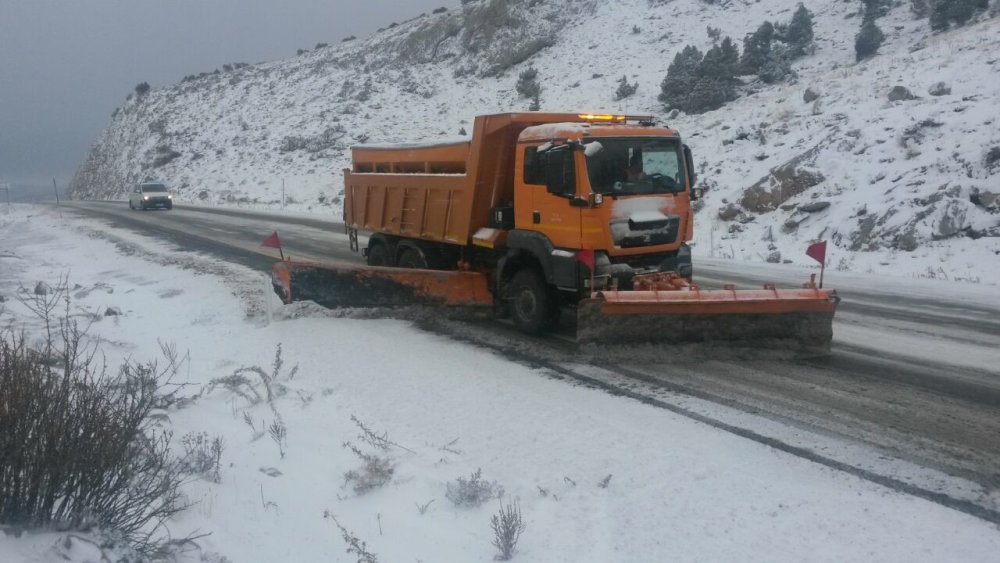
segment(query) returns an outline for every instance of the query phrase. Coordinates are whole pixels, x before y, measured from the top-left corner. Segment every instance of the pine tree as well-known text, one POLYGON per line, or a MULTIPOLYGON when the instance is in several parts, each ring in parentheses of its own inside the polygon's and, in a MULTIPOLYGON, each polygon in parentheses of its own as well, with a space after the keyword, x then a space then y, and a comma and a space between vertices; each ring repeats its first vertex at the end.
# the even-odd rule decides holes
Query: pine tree
POLYGON ((621 79, 618 82, 618 86, 615 95, 615 100, 618 101, 632 96, 637 90, 638 86, 638 82, 630 85, 627 80, 627 76, 623 75, 621 79))
POLYGON ((680 52, 676 54, 674 60, 668 68, 667 74, 661 84, 661 92, 657 98, 668 107, 680 109, 686 111, 689 96, 692 89, 692 82, 696 75, 697 69, 703 58, 703 54, 694 46, 688 45, 680 52))
POLYGON ((855 40, 856 60, 860 61, 877 53, 878 50, 885 38, 884 34, 876 24, 874 19, 869 19, 864 22, 855 40))
POLYGON ((538 99, 542 89, 537 80, 538 71, 534 67, 530 67, 520 73, 515 88, 519 95, 523 98, 538 99))
POLYGON ((756 74, 761 67, 768 61, 771 51, 771 42, 775 31, 772 23, 765 21, 753 34, 749 34, 745 37, 743 53, 740 62, 743 72, 747 74, 756 74))
POLYGON ((985 10, 989 5, 989 0, 932 0, 930 19, 931 29, 938 31, 946 30, 953 21, 959 27, 970 21, 977 11, 985 10))
POLYGON ((722 81, 710 78, 700 78, 693 84, 690 95, 686 111, 690 113, 701 113, 722 107, 725 103, 734 99, 731 86, 722 81))
POLYGON ((790 55, 793 59, 804 55, 814 39, 813 26, 813 14, 800 3, 792 17, 791 21, 785 30, 784 39, 789 46, 790 55))
POLYGON ((887 15, 891 5, 891 0, 861 0, 862 6, 862 16, 863 22, 876 19, 887 15))

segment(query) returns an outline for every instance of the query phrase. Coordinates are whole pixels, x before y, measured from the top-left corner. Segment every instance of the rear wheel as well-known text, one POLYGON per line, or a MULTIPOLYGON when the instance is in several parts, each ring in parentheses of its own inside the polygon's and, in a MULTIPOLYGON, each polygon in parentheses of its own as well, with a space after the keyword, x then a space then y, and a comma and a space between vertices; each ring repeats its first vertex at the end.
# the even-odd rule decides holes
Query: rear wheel
POLYGON ((397 266, 401 268, 422 269, 426 269, 428 266, 425 259, 417 249, 411 248, 406 248, 401 254, 397 262, 397 266))
POLYGON ((129 200, 129 209, 131 210, 135 210, 135 206, 133 204, 131 200, 129 200))
POLYGON ((509 284, 510 313, 516 327, 523 332, 530 334, 538 334, 550 329, 558 318, 558 307, 541 277, 535 270, 525 269, 516 273, 509 284))
POLYGON ((382 243, 376 243, 374 244, 370 244, 368 248, 367 263, 371 266, 389 266, 389 257, 387 248, 382 243))

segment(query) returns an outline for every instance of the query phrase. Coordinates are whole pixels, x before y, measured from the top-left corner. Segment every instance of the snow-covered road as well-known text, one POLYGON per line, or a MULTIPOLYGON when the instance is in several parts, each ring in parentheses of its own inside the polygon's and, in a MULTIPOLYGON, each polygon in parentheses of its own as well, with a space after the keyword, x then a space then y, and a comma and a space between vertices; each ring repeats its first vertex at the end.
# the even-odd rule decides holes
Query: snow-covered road
MULTIPOLYGON (((935 471, 905 460, 888 460, 878 448, 808 424, 786 424, 785 414, 716 402, 710 388, 701 397, 662 387, 655 391, 673 410, 577 384, 559 369, 623 377, 619 367, 673 382, 714 385, 690 365, 597 366, 553 357, 554 369, 508 359, 490 349, 418 329, 403 321, 332 318, 307 307, 278 310, 263 274, 98 221, 39 207, 17 207, 0 217, 0 295, 5 296, 3 324, 19 324, 26 314, 16 299, 19 287, 69 274, 75 306, 91 312, 119 306, 124 315, 102 318, 92 329, 112 363, 120 358, 156 359, 159 339, 172 342, 191 358, 184 372, 192 393, 241 366, 270 366, 279 343, 287 366, 299 365, 296 377, 282 381, 288 390, 271 408, 252 404, 221 388, 168 415, 175 436, 201 431, 226 439, 220 483, 194 478, 184 491, 197 504, 169 525, 174 536, 211 531, 186 558, 191 561, 313 561, 345 558, 341 533, 323 514, 328 511, 384 561, 492 561, 490 517, 498 509, 496 499, 478 508, 457 508, 445 496, 447 484, 482 467, 484 477, 505 487, 505 501, 518 500, 528 525, 516 561, 845 561, 988 561, 1000 554, 1000 536, 994 523, 793 454, 726 429, 724 425, 777 433, 787 443, 853 456, 859 465, 893 469, 898 480, 930 479, 935 471), (352 414, 405 448, 384 453, 396 466, 389 485, 361 496, 344 486, 343 474, 361 463, 342 443, 361 444, 352 414), (285 457, 267 437, 255 440, 243 417, 270 423, 279 411, 289 432, 285 457)), ((0 561, 34 561, 85 560, 84 548, 68 548, 53 533, 0 536, 0 561)), ((764 365, 707 364, 730 373, 765 406, 772 386, 764 365)), ((935 394, 917 386, 927 403, 897 405, 901 419, 926 417, 935 394)), ((811 365, 813 377, 830 376, 830 367, 811 365)), ((978 500, 996 507, 996 491, 978 500)), ((881 394, 868 405, 855 405, 859 411, 874 409, 881 394)), ((650 382, 622 381, 637 390, 650 382)), ((984 406, 983 415, 997 420, 996 411, 984 406)))

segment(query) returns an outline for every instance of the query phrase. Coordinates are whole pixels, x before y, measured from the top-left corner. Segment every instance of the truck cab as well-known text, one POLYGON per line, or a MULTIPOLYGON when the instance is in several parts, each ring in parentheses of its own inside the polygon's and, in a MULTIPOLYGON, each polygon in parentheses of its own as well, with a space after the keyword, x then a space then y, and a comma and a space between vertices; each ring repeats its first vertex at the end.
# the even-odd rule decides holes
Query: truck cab
POLYGON ((594 276, 617 287, 627 288, 632 275, 651 271, 676 271, 681 277, 690 278, 692 274, 690 251, 686 243, 693 235, 691 202, 694 197, 691 154, 675 130, 654 126, 650 120, 627 124, 625 116, 606 116, 606 120, 541 125, 525 128, 518 137, 514 181, 514 228, 546 237, 556 250, 567 249, 576 260, 575 250, 593 251, 594 276))

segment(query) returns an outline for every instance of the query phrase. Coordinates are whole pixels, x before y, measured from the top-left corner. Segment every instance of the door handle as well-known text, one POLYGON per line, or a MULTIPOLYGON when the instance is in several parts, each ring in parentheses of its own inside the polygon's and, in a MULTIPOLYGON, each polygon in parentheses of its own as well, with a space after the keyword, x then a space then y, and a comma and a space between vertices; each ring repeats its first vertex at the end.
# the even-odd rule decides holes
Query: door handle
POLYGON ((540 222, 540 212, 538 211, 533 211, 532 216, 532 220, 534 224, 539 224, 540 222))

